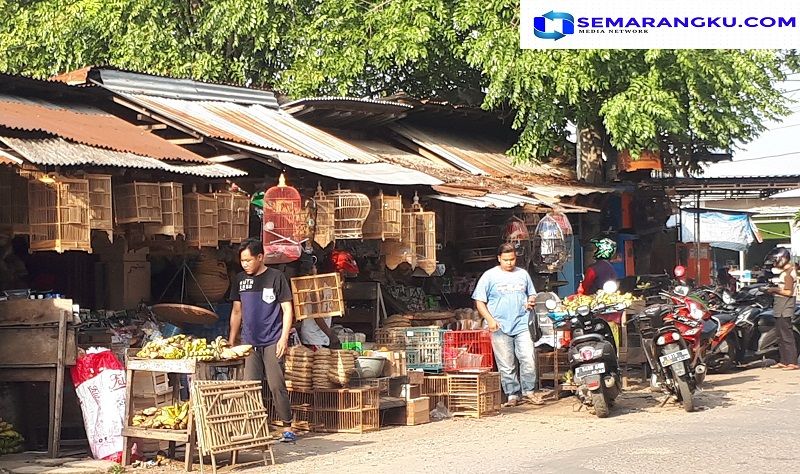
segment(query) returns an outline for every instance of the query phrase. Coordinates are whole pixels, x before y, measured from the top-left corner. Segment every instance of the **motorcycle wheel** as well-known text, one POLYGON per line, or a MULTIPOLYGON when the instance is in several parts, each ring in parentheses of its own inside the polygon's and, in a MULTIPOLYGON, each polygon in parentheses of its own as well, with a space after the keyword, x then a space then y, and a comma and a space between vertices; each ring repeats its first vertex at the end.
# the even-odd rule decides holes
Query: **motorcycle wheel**
POLYGON ((605 418, 609 416, 610 410, 609 405, 607 402, 605 395, 602 390, 601 391, 592 393, 592 404, 594 408, 596 416, 599 418, 605 418))
POLYGON ((736 366, 736 355, 738 352, 739 342, 737 337, 732 333, 725 341, 727 348, 725 352, 720 355, 720 361, 716 368, 716 372, 723 373, 727 373, 733 370, 736 366))
POLYGON ((682 403, 683 407, 686 412, 692 412, 694 409, 694 405, 692 396, 692 392, 687 381, 683 378, 673 374, 673 378, 677 389, 680 400, 682 403))

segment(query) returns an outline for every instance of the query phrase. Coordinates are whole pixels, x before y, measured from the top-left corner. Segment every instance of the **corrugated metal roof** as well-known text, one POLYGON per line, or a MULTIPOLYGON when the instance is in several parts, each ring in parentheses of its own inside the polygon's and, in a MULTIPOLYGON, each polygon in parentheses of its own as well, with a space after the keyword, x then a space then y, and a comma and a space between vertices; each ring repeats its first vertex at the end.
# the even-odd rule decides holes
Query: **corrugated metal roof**
POLYGON ((0 125, 13 129, 29 131, 40 131, 66 138, 78 143, 161 159, 186 161, 202 163, 207 161, 203 157, 171 143, 113 115, 88 105, 72 104, 59 104, 42 100, 24 99, 13 95, 0 94, 0 125))
POLYGON ((92 80, 94 75, 98 75, 103 85, 117 92, 131 94, 136 94, 178 99, 208 101, 222 101, 243 104, 257 104, 274 109, 278 109, 278 103, 273 92, 245 87, 196 81, 191 79, 173 78, 100 67, 96 67, 88 72, 88 78, 92 80))
POLYGON ((429 197, 446 202, 478 208, 493 208, 508 209, 528 205, 540 207, 551 207, 549 204, 537 199, 531 197, 515 194, 503 194, 489 193, 483 196, 475 197, 451 196, 438 194, 429 196, 429 197))
POLYGON ((24 161, 10 154, 3 150, 0 150, 0 165, 7 165, 18 166, 22 164, 24 161))
POLYGON ((614 187, 610 187, 592 186, 583 184, 569 185, 547 184, 527 185, 528 191, 537 195, 543 196, 556 199, 562 197, 591 194, 596 193, 610 193, 622 191, 614 187))
POLYGON ((281 108, 285 109, 300 105, 307 103, 328 102, 355 102, 368 103, 380 105, 384 105, 391 108, 406 109, 412 109, 413 105, 384 100, 365 98, 360 98, 340 96, 323 96, 319 97, 311 97, 303 98, 287 102, 282 104, 281 108))
POLYGON ((125 98, 158 114, 191 128, 208 137, 256 146, 282 152, 290 152, 300 156, 332 162, 354 161, 360 163, 377 163, 379 159, 331 135, 295 119, 291 115, 279 110, 274 110, 258 105, 245 106, 229 102, 203 101, 191 101, 141 95, 120 94, 125 98))
POLYGON ((9 147, 32 163, 45 166, 83 166, 87 165, 161 170, 166 172, 215 178, 245 176, 247 173, 225 165, 217 164, 187 165, 183 166, 166 163, 157 159, 136 154, 105 149, 67 141, 61 138, 30 139, 28 138, 0 137, 9 147))
POLYGON ((800 176, 800 151, 793 151, 776 156, 728 161, 715 163, 706 166, 700 178, 758 178, 781 177, 793 177, 800 176))

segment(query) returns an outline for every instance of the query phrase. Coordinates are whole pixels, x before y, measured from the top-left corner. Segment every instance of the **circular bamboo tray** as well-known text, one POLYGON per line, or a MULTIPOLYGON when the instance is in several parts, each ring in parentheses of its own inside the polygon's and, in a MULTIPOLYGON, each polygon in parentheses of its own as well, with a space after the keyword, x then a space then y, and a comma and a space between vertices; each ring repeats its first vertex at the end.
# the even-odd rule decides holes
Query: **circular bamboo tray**
POLYGON ((213 312, 204 308, 185 304, 171 303, 157 304, 152 306, 152 311, 159 320, 171 323, 179 326, 183 324, 212 324, 216 322, 219 317, 213 312))

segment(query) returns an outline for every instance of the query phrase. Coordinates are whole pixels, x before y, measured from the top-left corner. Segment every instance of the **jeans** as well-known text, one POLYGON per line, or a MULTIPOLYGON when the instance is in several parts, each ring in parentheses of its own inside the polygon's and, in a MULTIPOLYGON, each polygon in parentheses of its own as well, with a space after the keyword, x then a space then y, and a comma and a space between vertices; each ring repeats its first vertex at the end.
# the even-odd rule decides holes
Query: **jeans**
POLYGON ((534 392, 536 385, 536 366, 534 358, 534 344, 529 332, 525 331, 515 336, 511 336, 499 330, 492 334, 492 344, 494 356, 501 376, 501 385, 506 395, 526 395, 534 392), (518 360, 519 372, 517 367, 518 360))

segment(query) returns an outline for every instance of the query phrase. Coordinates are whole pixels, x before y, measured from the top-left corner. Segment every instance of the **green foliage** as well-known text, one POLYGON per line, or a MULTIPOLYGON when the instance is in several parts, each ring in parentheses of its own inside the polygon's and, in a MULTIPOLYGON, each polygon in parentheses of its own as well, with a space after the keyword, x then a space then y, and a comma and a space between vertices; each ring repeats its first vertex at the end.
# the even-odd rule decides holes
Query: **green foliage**
POLYGON ((277 88, 294 97, 323 94, 377 96, 403 91, 416 96, 479 104, 491 109, 513 109, 520 139, 510 152, 520 159, 544 159, 565 146, 570 126, 586 127, 601 123, 607 144, 618 150, 629 149, 635 158, 644 150, 659 149, 676 167, 695 167, 697 155, 715 149, 731 150, 761 134, 765 122, 788 114, 784 98, 775 86, 789 72, 800 71, 800 60, 795 51, 737 50, 523 50, 519 48, 519 0, 0 0, 0 69, 43 77, 92 64, 106 64, 151 73, 277 88))

